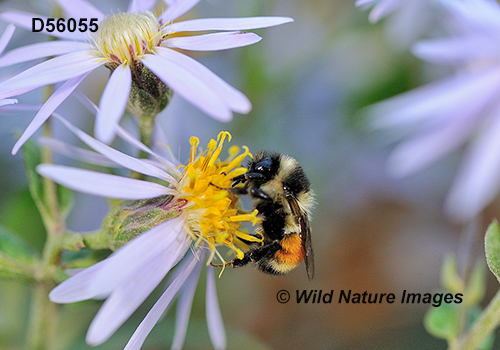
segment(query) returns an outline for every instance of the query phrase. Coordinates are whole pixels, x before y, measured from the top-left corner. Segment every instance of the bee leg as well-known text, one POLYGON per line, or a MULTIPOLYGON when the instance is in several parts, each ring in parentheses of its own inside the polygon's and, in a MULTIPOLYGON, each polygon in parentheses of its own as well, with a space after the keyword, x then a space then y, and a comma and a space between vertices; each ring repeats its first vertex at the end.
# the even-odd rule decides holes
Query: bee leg
POLYGON ((235 267, 234 268, 238 267, 242 267, 247 265, 251 262, 253 261, 253 260, 248 253, 241 259, 238 259, 236 258, 231 261, 231 266, 235 267))
POLYGON ((237 187, 223 188, 214 184, 211 181, 210 184, 211 185, 221 190, 225 190, 234 194, 239 195, 243 195, 248 194, 248 190, 247 187, 237 187))
POLYGON ((249 191, 252 196, 258 198, 266 200, 271 200, 271 198, 267 193, 260 189, 252 187, 249 191))
POLYGON ((256 263, 266 257, 273 256, 278 250, 282 249, 281 245, 277 240, 272 242, 251 250, 245 253, 244 257, 241 259, 234 258, 230 263, 232 267, 241 267, 246 265, 252 262, 256 263))
POLYGON ((261 173, 255 172, 248 172, 244 174, 243 175, 247 181, 249 179, 254 180, 265 180, 266 176, 261 173))
POLYGON ((255 249, 249 252, 253 261, 258 261, 262 259, 267 256, 272 256, 283 247, 281 245, 278 241, 273 241, 269 243, 255 249))
POLYGON ((238 176, 237 176, 231 179, 232 181, 232 185, 233 187, 237 185, 238 184, 242 183, 246 181, 245 174, 243 174, 238 176))
POLYGON ((239 195, 243 195, 248 194, 248 188, 246 187, 232 187, 226 190, 234 194, 239 195))
POLYGON ((221 264, 215 264, 211 262, 210 265, 210 266, 215 267, 223 267, 227 266, 230 262, 229 263, 221 264))
POLYGON ((224 267, 228 266, 237 267, 241 267, 246 265, 252 261, 252 259, 248 256, 245 254, 246 255, 242 258, 244 259, 238 259, 236 258, 230 261, 223 264, 215 264, 211 262, 210 265, 214 267, 224 267))
POLYGON ((267 244, 249 251, 245 253, 243 258, 241 259, 236 258, 224 264, 216 264, 210 263, 211 266, 216 267, 221 267, 232 266, 233 268, 242 267, 247 265, 253 262, 255 263, 261 260, 267 256, 273 256, 278 250, 282 249, 281 245, 278 240, 267 244))

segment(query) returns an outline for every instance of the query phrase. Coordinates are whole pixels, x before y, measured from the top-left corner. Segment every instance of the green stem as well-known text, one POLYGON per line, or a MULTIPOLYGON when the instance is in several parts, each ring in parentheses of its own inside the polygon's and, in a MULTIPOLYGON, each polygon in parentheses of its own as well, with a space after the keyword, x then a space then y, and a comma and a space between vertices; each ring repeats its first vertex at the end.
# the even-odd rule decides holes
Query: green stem
MULTIPOLYGON (((140 140, 142 143, 148 147, 151 147, 154 122, 155 117, 148 117, 142 116, 144 117, 138 117, 139 124, 140 140)), ((144 180, 146 179, 146 175, 133 171, 131 173, 131 177, 135 179, 144 180)), ((145 151, 141 150, 139 152, 138 158, 145 159, 149 156, 145 151)))
POLYGON ((111 244, 108 232, 101 230, 96 230, 98 231, 83 233, 78 233, 64 232, 61 237, 59 243, 62 249, 67 250, 74 251, 78 251, 85 247, 94 250, 110 249, 111 244))
POLYGON ((49 283, 47 281, 36 283, 34 286, 31 307, 26 348, 34 350, 50 350, 52 341, 54 339, 55 329, 55 322, 57 315, 58 306, 50 302, 48 295, 49 291, 54 287, 54 283, 49 283))
POLYGON ((482 342, 500 323, 500 289, 493 298, 478 320, 474 324, 470 331, 460 340, 460 345, 455 349, 460 350, 472 350, 477 349, 482 342))
MULTIPOLYGON (((55 327, 57 316, 57 305, 50 302, 48 295, 50 291, 55 285, 52 277, 60 256, 61 250, 59 238, 64 230, 61 212, 58 199, 56 183, 49 179, 45 178, 42 180, 43 192, 43 203, 38 203, 38 205, 47 234, 41 260, 38 265, 34 274, 35 279, 31 307, 30 319, 28 328, 27 349, 38 350, 51 349, 51 342, 54 337, 55 327)), ((50 149, 44 148, 41 154, 41 159, 42 163, 53 163, 53 155, 50 149)), ((43 132, 44 136, 51 137, 51 132, 50 119, 43 126, 43 132)), ((46 97, 50 96, 53 92, 53 86, 48 86, 45 90, 46 97)))

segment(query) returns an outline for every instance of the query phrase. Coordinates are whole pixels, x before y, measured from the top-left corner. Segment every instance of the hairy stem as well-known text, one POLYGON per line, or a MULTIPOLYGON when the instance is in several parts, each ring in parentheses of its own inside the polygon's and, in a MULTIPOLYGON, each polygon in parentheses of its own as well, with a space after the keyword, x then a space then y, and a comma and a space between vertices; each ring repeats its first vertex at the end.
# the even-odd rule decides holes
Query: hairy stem
MULTIPOLYGON (((43 203, 37 203, 47 234, 47 238, 44 246, 41 260, 36 268, 31 307, 26 348, 36 350, 46 350, 50 349, 55 333, 55 326, 58 314, 58 306, 50 301, 48 297, 49 292, 55 285, 52 276, 60 257, 61 249, 58 238, 64 230, 64 226, 59 203, 56 184, 48 178, 42 179, 43 193, 43 203)), ((41 154, 41 159, 42 163, 53 163, 53 155, 51 149, 43 148, 41 154)), ((51 137, 51 127, 49 118, 43 126, 43 134, 47 137, 51 137)), ((54 86, 46 86, 44 90, 45 101, 54 93, 54 86)), ((56 17, 62 17, 61 9, 56 5, 53 11, 56 17)))
POLYGON ((48 295, 49 291, 54 287, 55 284, 45 281, 36 283, 34 286, 30 313, 29 324, 26 348, 36 350, 50 350, 52 341, 54 339, 55 329, 55 321, 57 317, 57 312, 58 306, 50 302, 48 295))
POLYGON ((460 340, 459 346, 456 347, 457 350, 472 350, 477 349, 482 342, 500 323, 500 289, 493 298, 478 320, 474 324, 470 331, 460 340))

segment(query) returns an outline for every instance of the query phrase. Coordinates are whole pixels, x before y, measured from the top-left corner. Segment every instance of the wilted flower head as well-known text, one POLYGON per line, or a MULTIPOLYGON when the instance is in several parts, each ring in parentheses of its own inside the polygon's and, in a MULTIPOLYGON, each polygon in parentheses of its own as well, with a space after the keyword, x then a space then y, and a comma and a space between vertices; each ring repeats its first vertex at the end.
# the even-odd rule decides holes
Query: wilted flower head
MULTIPOLYGON (((178 274, 141 324, 125 349, 138 349, 173 297, 186 282, 194 273, 197 277, 204 252, 209 251, 208 264, 216 254, 223 258, 217 249, 222 246, 229 247, 238 258, 243 256, 242 249, 247 249, 246 241, 260 242, 262 238, 241 232, 242 222, 258 223, 257 210, 249 214, 240 214, 238 198, 227 191, 233 177, 247 171, 240 164, 245 157, 251 155, 245 146, 242 153, 238 147, 231 147, 227 159, 219 159, 224 142, 231 136, 226 132, 221 132, 216 140, 211 140, 206 150, 198 151, 198 138, 190 138, 191 148, 189 163, 180 172, 170 166, 170 162, 141 145, 158 159, 159 163, 134 158, 118 151, 94 139, 63 119, 58 118, 83 141, 109 161, 133 171, 156 178, 156 181, 146 181, 63 166, 48 164, 38 166, 39 173, 74 190, 96 195, 130 200, 110 214, 120 217, 118 226, 114 225, 112 218, 107 220, 104 228, 110 231, 112 248, 120 247, 108 258, 82 271, 56 287, 49 296, 53 302, 68 303, 99 297, 107 298, 91 325, 87 335, 87 343, 97 345, 107 340, 139 306, 175 265, 187 254, 190 247, 193 254, 185 258, 186 262, 178 268, 178 274), (142 230, 136 225, 146 217, 142 230), (124 239, 129 241, 123 245, 124 239)), ((225 348, 225 343, 222 324, 213 325, 213 320, 219 320, 213 281, 207 284, 211 300, 207 300, 207 314, 211 336, 216 348, 225 348)), ((182 344, 183 336, 176 336, 176 342, 182 344)), ((209 279, 214 277, 210 270, 209 279)))
MULTIPOLYGON (((56 56, 17 75, 0 84, 0 99, 22 94, 42 86, 64 82, 45 103, 14 147, 13 153, 17 152, 20 147, 76 88, 89 73, 100 66, 107 66, 112 72, 101 99, 99 111, 96 117, 95 136, 108 144, 114 136, 116 127, 127 105, 140 117, 152 118, 167 105, 172 90, 215 119, 228 122, 232 117, 232 112, 247 113, 252 109, 249 100, 239 91, 228 84, 200 63, 178 51, 178 49, 190 51, 212 51, 229 49, 254 44, 262 39, 257 35, 240 31, 277 25, 292 21, 290 17, 223 18, 188 20, 174 23, 172 21, 192 8, 200 0, 184 1, 166 1, 169 7, 158 17, 149 11, 155 3, 150 1, 132 1, 128 12, 107 16, 84 0, 74 1, 56 0, 70 18, 86 20, 96 17, 99 21, 92 29, 99 28, 91 35, 77 31, 70 32, 67 27, 64 31, 43 32, 65 40, 35 44, 13 50, 0 58, 0 67, 44 57, 56 56), (213 33, 198 35, 178 35, 200 31, 213 33)), ((16 11, 0 12, 0 18, 31 30, 32 18, 42 16, 16 11)), ((85 22, 90 29, 90 22, 85 22)))

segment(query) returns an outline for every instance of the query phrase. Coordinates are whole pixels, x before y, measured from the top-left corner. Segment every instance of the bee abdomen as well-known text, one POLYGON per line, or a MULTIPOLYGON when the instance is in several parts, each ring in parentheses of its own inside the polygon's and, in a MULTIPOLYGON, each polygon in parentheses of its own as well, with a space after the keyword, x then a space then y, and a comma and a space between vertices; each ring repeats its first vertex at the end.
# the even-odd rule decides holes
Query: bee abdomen
POLYGON ((281 248, 275 252, 272 259, 264 259, 259 262, 258 265, 261 271, 271 274, 277 275, 286 274, 297 267, 303 259, 303 256, 300 236, 295 233, 291 234, 286 234, 280 242, 281 248))

